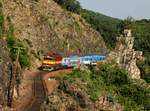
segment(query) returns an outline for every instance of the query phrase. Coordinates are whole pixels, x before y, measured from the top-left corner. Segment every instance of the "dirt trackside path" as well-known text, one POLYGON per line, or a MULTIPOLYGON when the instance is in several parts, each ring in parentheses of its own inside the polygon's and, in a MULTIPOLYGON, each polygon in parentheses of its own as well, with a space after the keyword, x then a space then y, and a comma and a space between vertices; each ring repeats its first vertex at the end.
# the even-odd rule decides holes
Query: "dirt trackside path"
POLYGON ((34 98, 32 98, 32 92, 33 94, 32 89, 33 81, 36 76, 36 72, 27 71, 26 70, 23 74, 24 77, 22 78, 24 78, 20 87, 20 96, 17 100, 16 102, 15 100, 14 107, 15 110, 13 111, 23 111, 26 106, 28 105, 29 101, 30 101, 34 98))
MULTIPOLYGON (((40 80, 42 79, 44 82, 46 90, 47 90, 46 95, 48 95, 52 93, 54 89, 58 86, 58 81, 54 80, 56 79, 50 79, 49 81, 49 77, 51 76, 63 74, 68 74, 72 72, 72 69, 62 69, 64 70, 60 70, 49 72, 42 72, 36 71, 34 72, 26 71, 24 75, 24 79, 22 85, 20 89, 21 91, 20 90, 20 95, 19 99, 15 102, 14 107, 15 110, 12 111, 26 111, 26 108, 28 108, 32 105, 36 105, 38 99, 35 99, 34 96, 34 89, 36 89, 32 87, 34 87, 39 88, 37 87, 41 85, 41 81, 39 84, 38 79, 35 84, 35 78, 39 78, 39 73, 40 75, 40 80), (31 103, 32 102, 34 103, 31 103)), ((38 96, 39 92, 43 91, 42 85, 38 92, 37 91, 35 95, 38 96)))

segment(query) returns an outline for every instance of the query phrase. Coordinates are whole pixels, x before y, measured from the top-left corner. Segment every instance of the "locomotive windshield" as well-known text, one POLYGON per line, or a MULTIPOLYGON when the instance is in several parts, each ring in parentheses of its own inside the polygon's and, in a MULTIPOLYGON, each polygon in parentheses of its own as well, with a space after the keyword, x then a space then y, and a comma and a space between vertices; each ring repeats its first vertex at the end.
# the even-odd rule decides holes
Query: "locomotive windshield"
POLYGON ((55 60, 51 57, 44 57, 44 60, 55 60))

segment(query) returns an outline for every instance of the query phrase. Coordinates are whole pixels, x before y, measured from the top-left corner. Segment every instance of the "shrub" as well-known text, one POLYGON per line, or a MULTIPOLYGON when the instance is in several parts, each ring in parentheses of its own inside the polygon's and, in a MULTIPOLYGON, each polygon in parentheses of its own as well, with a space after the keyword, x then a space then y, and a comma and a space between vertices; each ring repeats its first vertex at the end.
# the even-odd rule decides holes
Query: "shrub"
POLYGON ((7 19, 9 23, 9 31, 7 33, 7 40, 6 38, 8 46, 8 47, 10 50, 10 56, 12 60, 12 61, 16 61, 17 55, 19 50, 19 62, 22 68, 29 67, 30 67, 30 59, 29 57, 27 48, 22 44, 24 43, 20 41, 15 38, 14 31, 14 27, 11 21, 10 17, 7 17, 7 19))
POLYGON ((145 60, 143 61, 138 61, 137 64, 140 69, 141 73, 141 78, 145 80, 146 82, 150 83, 150 53, 149 53, 145 55, 145 60))
POLYGON ((4 34, 4 17, 1 13, 0 11, 0 37, 1 39, 3 32, 4 34))
POLYGON ((103 77, 104 81, 107 85, 115 85, 120 86, 128 83, 129 81, 128 75, 126 71, 122 69, 115 67, 117 68, 112 67, 108 64, 104 64, 106 65, 101 65, 100 69, 98 73, 99 73, 99 75, 103 77))
POLYGON ((77 84, 73 86, 80 87, 84 87, 80 84, 79 83, 87 83, 84 85, 85 89, 84 88, 81 90, 85 90, 88 95, 93 102, 97 101, 100 96, 105 96, 109 102, 113 102, 111 103, 117 102, 121 103, 124 107, 124 110, 127 111, 149 111, 150 107, 150 89, 145 85, 143 86, 141 82, 139 85, 140 80, 138 81, 134 81, 128 78, 128 75, 126 71, 112 64, 108 64, 104 63, 106 64, 102 64, 99 66, 99 70, 91 70, 91 73, 89 73, 82 71, 78 70, 74 70, 71 74, 63 76, 60 77, 74 84, 77 84))
POLYGON ((131 103, 132 101, 132 105, 136 104, 138 106, 142 106, 144 109, 144 111, 148 111, 150 107, 150 94, 149 96, 150 92, 150 89, 146 89, 138 85, 137 84, 139 83, 135 84, 131 83, 133 84, 128 84, 123 86, 119 88, 119 91, 122 97, 123 96, 124 98, 128 98, 130 101, 131 103))
POLYGON ((3 32, 4 34, 4 16, 2 10, 2 3, 0 1, 0 37, 1 39, 3 32))
POLYGON ((90 96, 90 98, 92 101, 96 101, 100 95, 100 94, 102 87, 102 82, 101 84, 98 80, 94 79, 96 80, 92 80, 90 81, 92 82, 88 83, 87 88, 88 89, 87 92, 90 96))
POLYGON ((81 7, 79 2, 75 0, 53 0, 56 2, 60 5, 65 9, 72 12, 79 13, 80 13, 81 7))
POLYGON ((19 61, 22 68, 29 67, 31 66, 29 56, 27 52, 27 50, 23 50, 20 54, 19 57, 19 61))

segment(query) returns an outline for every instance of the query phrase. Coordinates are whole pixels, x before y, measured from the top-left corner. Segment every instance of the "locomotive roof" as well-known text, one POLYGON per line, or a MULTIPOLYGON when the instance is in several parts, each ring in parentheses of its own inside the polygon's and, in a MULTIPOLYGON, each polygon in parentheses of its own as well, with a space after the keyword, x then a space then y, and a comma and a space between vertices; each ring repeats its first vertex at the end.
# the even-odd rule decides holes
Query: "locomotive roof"
POLYGON ((98 53, 84 53, 84 56, 91 56, 95 55, 100 56, 106 56, 104 54, 98 53))
POLYGON ((43 56, 45 57, 76 57, 89 56, 106 56, 103 54, 90 52, 88 53, 66 53, 68 54, 60 53, 49 53, 46 55, 43 56))

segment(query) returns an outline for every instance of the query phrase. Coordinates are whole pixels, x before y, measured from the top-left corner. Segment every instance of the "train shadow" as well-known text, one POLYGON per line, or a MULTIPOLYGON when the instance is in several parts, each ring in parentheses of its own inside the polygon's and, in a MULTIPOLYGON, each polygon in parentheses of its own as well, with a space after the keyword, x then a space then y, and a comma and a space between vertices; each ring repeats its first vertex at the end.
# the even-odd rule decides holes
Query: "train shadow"
POLYGON ((47 73, 55 71, 68 69, 72 69, 74 67, 69 67, 63 66, 65 67, 52 68, 53 69, 46 68, 46 69, 41 66, 37 68, 40 72, 47 73))

